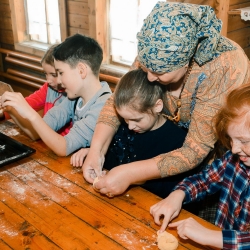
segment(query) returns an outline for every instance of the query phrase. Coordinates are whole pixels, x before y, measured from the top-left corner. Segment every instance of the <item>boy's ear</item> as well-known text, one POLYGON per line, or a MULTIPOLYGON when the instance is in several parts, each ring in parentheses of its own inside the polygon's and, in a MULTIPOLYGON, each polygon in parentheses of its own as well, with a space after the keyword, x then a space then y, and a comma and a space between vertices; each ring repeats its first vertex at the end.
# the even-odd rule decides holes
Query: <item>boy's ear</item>
POLYGON ((154 110, 156 113, 160 113, 162 111, 163 107, 163 100, 162 99, 158 99, 155 104, 154 109, 154 110))
POLYGON ((85 64, 81 62, 79 62, 77 66, 77 67, 79 71, 80 76, 81 74, 82 79, 85 79, 87 74, 87 68, 86 64, 85 64))

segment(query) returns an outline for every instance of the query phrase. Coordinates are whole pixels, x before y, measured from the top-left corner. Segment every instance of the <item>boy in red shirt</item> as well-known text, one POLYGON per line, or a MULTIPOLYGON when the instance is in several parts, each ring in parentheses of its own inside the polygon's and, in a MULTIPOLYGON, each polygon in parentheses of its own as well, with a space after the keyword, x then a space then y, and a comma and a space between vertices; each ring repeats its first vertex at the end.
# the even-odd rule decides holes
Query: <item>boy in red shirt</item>
MULTIPOLYGON (((44 70, 45 75, 47 81, 42 85, 40 89, 36 91, 32 94, 25 98, 25 99, 34 110, 38 111, 43 110, 43 117, 47 112, 48 110, 55 106, 59 105, 65 98, 67 96, 62 87, 57 75, 54 65, 54 59, 53 54, 54 48, 58 45, 56 44, 50 47, 46 52, 41 60, 41 64, 44 70)), ((66 135, 69 131, 71 124, 64 127, 57 132, 62 135, 66 135)), ((5 111, 4 115, 6 119, 10 119, 10 116, 5 111)))

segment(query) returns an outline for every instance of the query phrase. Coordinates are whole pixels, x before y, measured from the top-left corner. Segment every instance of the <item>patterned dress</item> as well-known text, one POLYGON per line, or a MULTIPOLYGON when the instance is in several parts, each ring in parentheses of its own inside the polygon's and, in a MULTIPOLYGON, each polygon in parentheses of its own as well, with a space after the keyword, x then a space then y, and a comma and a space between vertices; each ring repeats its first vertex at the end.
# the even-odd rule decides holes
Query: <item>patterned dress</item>
MULTIPOLYGON (((230 41, 238 49, 224 52, 216 58, 200 67, 196 62, 195 62, 181 95, 181 119, 179 125, 188 124, 188 131, 187 136, 182 147, 176 150, 163 154, 158 155, 154 158, 162 177, 165 177, 182 173, 196 167, 208 156, 209 152, 213 150, 216 140, 216 138, 213 127, 213 118, 216 113, 224 103, 226 97, 229 92, 243 84, 250 83, 250 64, 248 59, 243 50, 235 43, 230 41)), ((112 127, 116 130, 118 129, 120 122, 116 114, 113 104, 112 96, 106 103, 98 119, 98 123, 104 123, 112 127)), ((173 115, 177 107, 176 104, 177 98, 167 92, 166 104, 169 114, 173 115)))

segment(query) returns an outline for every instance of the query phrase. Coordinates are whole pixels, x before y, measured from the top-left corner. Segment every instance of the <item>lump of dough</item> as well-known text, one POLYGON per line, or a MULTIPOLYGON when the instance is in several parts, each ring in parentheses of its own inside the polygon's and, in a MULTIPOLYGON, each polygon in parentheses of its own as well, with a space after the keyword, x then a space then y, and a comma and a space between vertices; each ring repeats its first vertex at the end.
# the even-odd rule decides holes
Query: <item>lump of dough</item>
POLYGON ((161 233, 158 233, 157 241, 158 243, 158 248, 161 250, 176 250, 178 246, 178 241, 176 237, 169 233, 165 231, 161 233))
POLYGON ((95 188, 95 184, 100 180, 98 179, 100 178, 96 177, 93 182, 93 189, 98 192, 99 192, 99 190, 95 188))

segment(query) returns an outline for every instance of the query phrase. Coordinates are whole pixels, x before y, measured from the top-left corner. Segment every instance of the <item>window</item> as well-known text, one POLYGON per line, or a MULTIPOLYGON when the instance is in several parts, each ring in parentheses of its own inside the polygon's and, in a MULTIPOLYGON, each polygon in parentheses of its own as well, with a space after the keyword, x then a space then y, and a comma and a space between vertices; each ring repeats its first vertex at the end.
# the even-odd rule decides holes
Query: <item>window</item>
POLYGON ((111 39, 110 50, 111 62, 123 64, 127 65, 131 65, 135 58, 137 53, 137 42, 136 35, 142 26, 144 20, 158 1, 159 0, 110 0, 109 6, 110 34, 111 39))
POLYGON ((27 32, 31 41, 35 41, 50 44, 61 43, 60 24, 59 11, 58 0, 25 0, 26 19, 27 27, 27 32))
POLYGON ((66 13, 65 0, 17 0, 10 0, 11 13, 12 17, 13 27, 14 41, 15 49, 23 52, 33 54, 37 56, 43 56, 45 50, 52 44, 58 43, 65 39, 67 36, 66 13))

